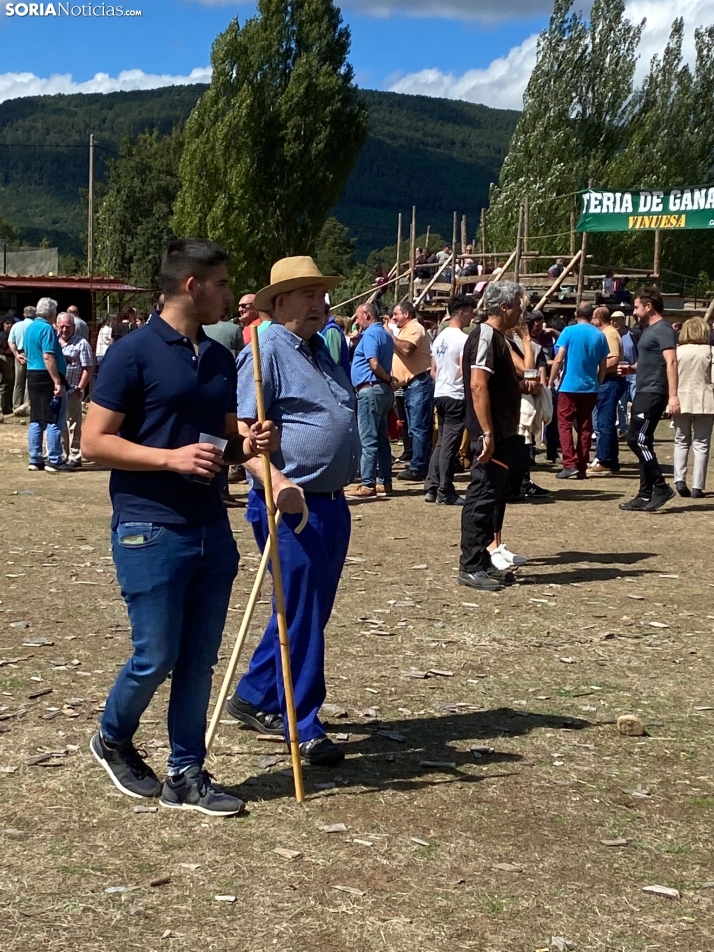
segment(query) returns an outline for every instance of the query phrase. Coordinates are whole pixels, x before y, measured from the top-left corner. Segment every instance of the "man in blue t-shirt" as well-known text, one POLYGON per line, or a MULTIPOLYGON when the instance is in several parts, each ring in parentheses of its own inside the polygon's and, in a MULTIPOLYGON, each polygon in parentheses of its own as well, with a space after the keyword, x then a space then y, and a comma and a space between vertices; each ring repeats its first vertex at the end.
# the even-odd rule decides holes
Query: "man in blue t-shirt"
POLYGON ((54 473, 62 472, 69 468, 65 466, 62 438, 66 423, 67 401, 66 378, 66 361, 54 327, 57 314, 57 302, 45 296, 39 300, 36 307, 36 318, 26 329, 22 342, 27 368, 27 385, 30 403, 30 425, 28 433, 29 462, 28 469, 32 471, 44 470, 54 473), (43 436, 46 431, 47 439, 47 460, 43 455, 43 436))
MULTIPOLYGON (((232 353, 204 333, 202 325, 218 323, 233 298, 228 281, 227 256, 215 243, 201 239, 173 241, 163 256, 160 275, 166 304, 140 334, 128 334, 108 348, 84 426, 81 452, 87 458, 111 468, 112 548, 118 579, 131 621, 133 654, 120 673, 107 699, 99 731, 91 739, 90 750, 119 790, 133 797, 158 797, 164 807, 196 810, 210 817, 240 814, 244 803, 217 785, 203 768, 207 711, 212 679, 239 557, 221 495, 220 465, 241 463, 263 451, 279 448, 278 434, 271 423, 255 423, 245 439, 239 435, 236 410, 236 370, 232 353), (154 694, 171 673, 169 710, 170 772, 163 786, 133 745, 133 737, 154 694)), ((295 511, 279 493, 275 503, 284 511, 295 511)))
POLYGON ((360 473, 361 485, 347 495, 355 497, 371 497, 377 494, 389 494, 392 490, 392 462, 388 431, 388 415, 394 401, 394 393, 397 383, 391 372, 394 352, 393 338, 383 328, 376 305, 368 303, 357 308, 355 320, 362 333, 354 354, 351 371, 352 384, 357 394, 358 427, 362 450, 360 473))
POLYGON ((581 301, 576 310, 576 323, 565 328, 557 342, 557 352, 551 368, 550 381, 551 387, 559 376, 564 365, 563 377, 558 388, 558 430, 561 444, 563 468, 556 478, 585 478, 592 440, 592 414, 597 402, 599 386, 606 374, 609 348, 605 335, 592 325, 593 307, 581 301), (577 435, 577 450, 573 438, 573 428, 577 435))

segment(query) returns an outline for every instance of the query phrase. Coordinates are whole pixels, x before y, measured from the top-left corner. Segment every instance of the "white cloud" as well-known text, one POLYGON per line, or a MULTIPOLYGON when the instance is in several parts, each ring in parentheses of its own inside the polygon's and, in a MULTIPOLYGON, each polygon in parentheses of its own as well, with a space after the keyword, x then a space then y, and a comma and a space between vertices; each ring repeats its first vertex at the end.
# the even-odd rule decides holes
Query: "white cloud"
POLYGON ((48 78, 41 78, 29 72, 0 74, 0 102, 10 99, 29 96, 80 93, 99 93, 151 89, 167 86, 209 82, 211 77, 211 67, 194 68, 188 76, 175 76, 164 74, 150 74, 138 69, 121 71, 117 77, 112 77, 105 73, 97 73, 92 79, 82 82, 76 82, 70 73, 53 75, 48 78))
MULTIPOLYGON (((509 51, 507 55, 494 60, 484 69, 470 70, 459 76, 428 67, 402 77, 388 87, 393 91, 465 100, 498 108, 521 109, 522 96, 535 63, 537 38, 534 34, 509 51)), ((691 64, 695 61, 694 28, 714 23, 714 8, 711 0, 678 0, 677 9, 673 10, 670 0, 631 0, 626 9, 627 16, 634 22, 647 21, 640 46, 636 82, 640 82, 647 71, 652 57, 663 52, 675 16, 684 16, 686 35, 684 47, 685 60, 691 64)), ((421 0, 425 4, 431 0, 421 0)))
MULTIPOLYGON (((382 18, 398 15, 406 15, 410 17, 427 17, 450 18, 494 23, 509 19, 520 19, 547 14, 552 10, 552 0, 339 0, 338 5, 345 10, 382 18)), ((253 0, 191 0, 211 7, 244 6, 250 4, 253 0)))
POLYGON ((454 99, 459 99, 485 104, 495 108, 521 109, 524 89, 536 60, 537 34, 526 38, 520 46, 512 48, 506 56, 493 60, 487 68, 470 70, 459 77, 428 68, 401 78, 390 87, 392 91, 454 99))

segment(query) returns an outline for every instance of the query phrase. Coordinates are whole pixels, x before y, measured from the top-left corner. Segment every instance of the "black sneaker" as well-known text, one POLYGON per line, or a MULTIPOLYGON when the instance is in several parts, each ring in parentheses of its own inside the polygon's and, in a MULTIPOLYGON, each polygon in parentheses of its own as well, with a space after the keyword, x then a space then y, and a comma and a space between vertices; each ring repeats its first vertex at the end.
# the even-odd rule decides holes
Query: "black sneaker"
POLYGON ((106 771, 114 784, 123 793, 134 798, 152 798, 160 795, 162 786, 154 772, 145 762, 139 751, 130 743, 115 747, 108 746, 98 731, 90 740, 90 749, 94 757, 106 771))
POLYGON ((441 505, 461 507, 463 506, 465 501, 462 497, 455 493, 454 495, 443 497, 439 497, 437 494, 437 504, 441 505))
POLYGON ((437 499, 437 493, 434 491, 426 491, 424 498, 425 503, 436 503, 437 499))
POLYGON ((645 511, 651 502, 651 499, 647 499, 638 495, 627 502, 619 504, 619 509, 626 511, 645 511))
POLYGON ((665 490, 654 491, 651 500, 644 509, 649 512, 655 511, 661 508, 675 496, 675 492, 671 486, 667 485, 665 490))
POLYGON ((254 706, 234 694, 226 704, 226 710, 232 717, 261 734, 271 736, 284 736, 284 722, 281 714, 273 714, 260 711, 254 706))
POLYGON ((420 473, 410 468, 407 469, 396 475, 396 479, 402 481, 417 482, 421 482, 423 483, 426 477, 426 473, 420 473))
POLYGON ((693 488, 691 491, 691 498, 702 499, 700 498, 705 498, 705 494, 704 490, 697 488, 693 488))
POLYGON ((198 765, 194 765, 179 776, 174 778, 168 777, 163 786, 160 802, 161 806, 172 809, 194 810, 209 816, 227 817, 242 814, 245 809, 245 803, 237 797, 227 792, 219 785, 213 782, 212 776, 198 765))
POLYGON ((483 570, 472 573, 468 573, 460 571, 458 577, 458 585, 465 586, 476 590, 496 592, 499 591, 504 587, 504 583, 483 570))
POLYGON ((312 766, 332 766, 337 764, 344 760, 345 756, 343 748, 337 745, 328 736, 322 736, 300 744, 299 749, 302 759, 312 766))
POLYGON ((28 471, 34 472, 43 471, 45 468, 45 463, 43 462, 38 463, 30 462, 28 466, 28 471))
POLYGON ((675 483, 675 488, 677 492, 681 497, 685 498, 689 498, 691 495, 691 493, 685 482, 679 481, 675 483))
POLYGON ((499 582, 503 585, 508 586, 515 584, 516 580, 516 576, 512 571, 505 569, 498 569, 492 566, 486 570, 486 574, 491 578, 499 582))
POLYGON ((550 498, 551 494, 549 491, 537 485, 533 482, 529 480, 522 488, 522 494, 525 499, 550 498))

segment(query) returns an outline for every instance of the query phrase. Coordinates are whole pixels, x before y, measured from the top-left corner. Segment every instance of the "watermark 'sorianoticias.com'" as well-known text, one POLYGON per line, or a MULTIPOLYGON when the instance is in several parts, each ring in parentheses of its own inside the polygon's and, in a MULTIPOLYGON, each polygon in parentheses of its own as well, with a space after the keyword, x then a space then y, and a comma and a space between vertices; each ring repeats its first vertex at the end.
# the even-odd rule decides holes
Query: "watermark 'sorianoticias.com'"
POLYGON ((142 10, 129 9, 121 5, 103 4, 76 4, 59 2, 39 3, 20 3, 5 3, 5 16, 10 17, 90 17, 142 17, 142 10))

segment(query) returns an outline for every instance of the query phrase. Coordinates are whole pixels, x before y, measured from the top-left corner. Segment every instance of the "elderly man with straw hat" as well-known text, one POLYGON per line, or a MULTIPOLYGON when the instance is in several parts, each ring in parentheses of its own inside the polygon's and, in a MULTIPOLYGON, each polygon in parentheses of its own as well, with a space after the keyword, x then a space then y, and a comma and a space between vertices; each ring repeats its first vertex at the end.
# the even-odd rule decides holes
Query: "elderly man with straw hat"
MULTIPOLYGON (((266 414, 281 431, 281 448, 271 456, 275 504, 284 514, 278 533, 300 749, 303 760, 313 765, 331 766, 343 759, 345 752, 328 738, 317 715, 326 695, 324 668, 324 629, 330 617, 350 539, 350 516, 343 490, 354 478, 360 451, 354 390, 343 369, 335 363, 320 332, 325 320, 325 295, 341 278, 323 276, 311 257, 288 257, 276 263, 271 272, 271 283, 255 296, 256 309, 270 314, 273 322, 260 336, 261 364, 266 414), (303 499, 309 512, 308 524, 299 535, 295 531, 300 521, 303 499)), ((262 734, 285 735, 287 720, 275 607, 260 644, 226 709, 232 716, 262 734)), ((247 432, 258 416, 251 349, 247 348, 238 356, 238 415, 240 432, 247 432)), ((245 464, 252 484, 246 516, 262 551, 268 542, 268 519, 260 465, 251 460, 245 464)))

